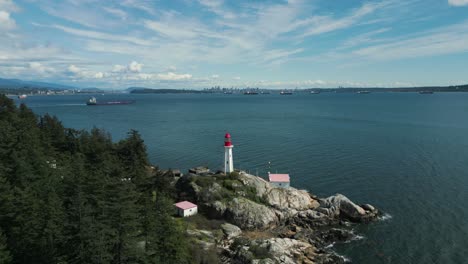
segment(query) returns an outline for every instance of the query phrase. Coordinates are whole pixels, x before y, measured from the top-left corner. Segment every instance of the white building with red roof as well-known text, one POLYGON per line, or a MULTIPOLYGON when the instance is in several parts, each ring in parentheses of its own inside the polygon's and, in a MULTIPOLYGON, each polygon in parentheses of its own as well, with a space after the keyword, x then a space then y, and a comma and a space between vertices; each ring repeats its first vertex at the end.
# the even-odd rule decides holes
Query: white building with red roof
POLYGON ((186 217, 191 216, 197 214, 198 210, 198 209, 197 205, 192 203, 188 201, 184 201, 174 204, 174 205, 176 208, 176 214, 182 217, 186 217))
POLYGON ((286 188, 290 187, 290 179, 289 174, 269 174, 269 181, 270 183, 273 187, 286 188))

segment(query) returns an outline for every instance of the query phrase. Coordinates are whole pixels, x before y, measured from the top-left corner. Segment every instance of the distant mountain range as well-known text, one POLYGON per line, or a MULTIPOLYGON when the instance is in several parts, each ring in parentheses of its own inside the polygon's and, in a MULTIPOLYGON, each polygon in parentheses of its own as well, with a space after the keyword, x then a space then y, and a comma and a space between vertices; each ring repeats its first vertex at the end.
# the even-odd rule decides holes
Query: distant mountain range
POLYGON ((25 81, 17 79, 6 79, 0 78, 0 88, 7 89, 29 89, 33 88, 40 89, 58 90, 73 89, 78 89, 78 88, 71 86, 53 83, 42 82, 30 81, 25 81))
MULTIPOLYGON (((79 90, 86 93, 102 93, 107 91, 106 89, 92 88, 80 88, 72 86, 54 83, 31 81, 27 81, 16 79, 8 79, 0 78, 0 93, 10 93, 14 94, 25 93, 36 93, 39 91, 56 90, 60 91, 67 90, 79 90)), ((449 86, 436 86, 414 87, 386 88, 366 88, 350 87, 328 88, 316 88, 294 89, 296 91, 315 91, 344 93, 364 91, 375 92, 419 92, 423 91, 440 92, 468 92, 468 84, 463 85, 449 86)), ((142 87, 130 87, 121 91, 138 94, 159 93, 211 93, 222 92, 222 90, 218 91, 205 90, 203 91, 191 89, 157 89, 142 87)), ((280 89, 271 89, 265 88, 264 91, 277 91, 280 89)))
POLYGON ((83 92, 88 93, 101 93, 105 91, 98 88, 80 88, 72 86, 54 83, 43 82, 31 81, 27 81, 16 79, 8 79, 0 78, 0 93, 9 93, 13 94, 26 93, 36 93, 40 91, 49 91, 47 90, 58 91, 71 90, 83 92))

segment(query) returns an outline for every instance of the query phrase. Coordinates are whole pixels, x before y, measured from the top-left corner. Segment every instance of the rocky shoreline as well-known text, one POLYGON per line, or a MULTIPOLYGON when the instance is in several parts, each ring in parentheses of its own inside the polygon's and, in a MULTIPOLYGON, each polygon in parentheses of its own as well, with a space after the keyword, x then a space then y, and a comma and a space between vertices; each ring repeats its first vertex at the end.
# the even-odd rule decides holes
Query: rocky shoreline
POLYGON ((347 260, 333 252, 330 246, 337 242, 347 242, 355 239, 356 235, 348 226, 353 223, 366 223, 377 220, 380 215, 379 210, 370 204, 357 205, 342 194, 338 194, 325 198, 319 198, 304 190, 300 190, 292 187, 286 188, 275 188, 262 178, 242 172, 235 172, 228 175, 213 175, 205 176, 190 174, 175 178, 173 182, 177 192, 177 198, 190 201, 199 205, 199 214, 208 221, 215 219, 224 223, 219 226, 201 229, 195 225, 188 228, 188 235, 193 238, 206 249, 215 250, 223 263, 345 263, 347 260))

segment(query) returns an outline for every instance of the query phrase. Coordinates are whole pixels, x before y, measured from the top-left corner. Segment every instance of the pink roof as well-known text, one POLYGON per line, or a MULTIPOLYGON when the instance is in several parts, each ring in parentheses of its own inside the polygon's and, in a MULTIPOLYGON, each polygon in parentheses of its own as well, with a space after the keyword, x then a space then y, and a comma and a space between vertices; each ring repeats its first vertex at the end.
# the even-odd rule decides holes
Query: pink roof
POLYGON ((177 203, 174 205, 178 208, 183 209, 181 210, 185 210, 196 207, 198 206, 190 202, 186 201, 182 201, 182 202, 177 203))
POLYGON ((269 174, 269 181, 272 182, 289 182, 290 180, 289 174, 269 174))

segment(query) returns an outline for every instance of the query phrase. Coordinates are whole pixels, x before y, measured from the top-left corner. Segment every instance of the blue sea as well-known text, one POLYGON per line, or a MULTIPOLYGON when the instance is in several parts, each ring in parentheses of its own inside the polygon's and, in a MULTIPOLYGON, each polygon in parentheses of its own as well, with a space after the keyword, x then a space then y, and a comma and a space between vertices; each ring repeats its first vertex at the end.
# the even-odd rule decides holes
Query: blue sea
POLYGON ((231 132, 235 167, 263 177, 267 171, 290 174, 292 186, 307 190, 321 197, 341 193, 358 203, 370 203, 384 211, 386 216, 381 221, 367 225, 358 225, 353 228, 364 238, 353 242, 334 246, 337 252, 356 263, 468 263, 468 93, 439 93, 424 95, 413 93, 382 93, 360 94, 321 93, 284 96, 276 94, 248 96, 244 95, 204 94, 98 95, 97 100, 134 99, 136 104, 108 106, 88 106, 84 104, 88 96, 83 95, 61 96, 31 96, 23 101, 39 115, 47 113, 58 116, 66 126, 79 129, 102 128, 110 132, 114 140, 122 139, 130 129, 138 130, 146 142, 150 160, 161 168, 178 168, 184 170, 194 166, 205 165, 214 170, 222 168, 224 133, 231 132))

